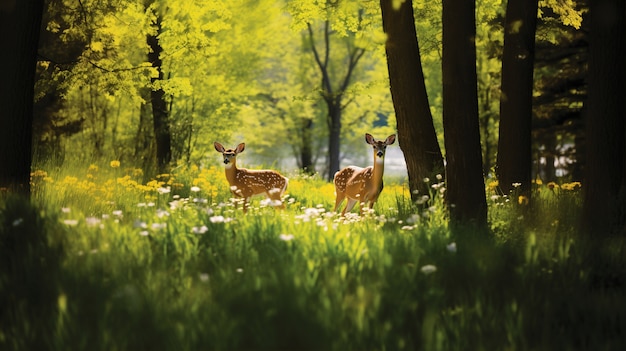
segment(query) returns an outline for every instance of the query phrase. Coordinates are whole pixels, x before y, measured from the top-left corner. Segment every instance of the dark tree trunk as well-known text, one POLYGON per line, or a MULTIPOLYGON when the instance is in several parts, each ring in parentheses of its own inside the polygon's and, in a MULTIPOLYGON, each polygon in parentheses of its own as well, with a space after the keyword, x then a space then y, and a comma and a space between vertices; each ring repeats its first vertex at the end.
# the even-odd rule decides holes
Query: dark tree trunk
MULTIPOLYGON (((153 88, 151 92, 151 100, 156 147, 157 167, 160 174, 169 173, 169 169, 171 160, 171 135, 169 121, 169 113, 164 90, 160 88, 153 88)), ((161 23, 162 19, 158 14, 153 24, 156 28, 156 34, 147 34, 147 43, 151 49, 148 55, 148 60, 158 72, 158 77, 152 78, 152 83, 165 79, 162 68, 162 60, 160 56, 163 50, 159 42, 158 37, 162 29, 161 23)))
POLYGON ((34 81, 37 56, 38 41, 43 11, 43 1, 38 0, 30 1, 5 1, 0 4, 0 66, 3 70, 3 75, 0 82, 0 188, 28 195, 30 191, 30 175, 32 159, 32 138, 33 116, 34 81))
POLYGON ((308 174, 315 174, 315 166, 313 161, 312 138, 311 131, 312 133, 313 121, 310 119, 304 119, 301 131, 300 163, 301 170, 308 174))
POLYGON ((519 190, 522 195, 530 196, 532 166, 531 135, 533 78, 535 36, 538 0, 509 0, 507 4, 502 65, 502 92, 500 100, 500 114, 499 137, 496 172, 498 177, 500 188, 504 194, 508 194, 514 189, 513 184, 520 183, 519 190))
POLYGON ((341 130, 342 126, 341 122, 342 110, 339 99, 329 99, 330 101, 327 100, 329 117, 328 116, 329 130, 329 167, 328 180, 332 181, 336 172, 340 170, 340 146, 341 130))
POLYGON ((399 144, 403 152, 407 167, 411 195, 414 200, 423 194, 428 194, 428 186, 423 179, 444 171, 442 154, 438 142, 429 105, 421 63, 412 4, 411 0, 404 1, 399 8, 394 9, 392 0, 380 0, 384 32, 387 34, 386 51, 391 93, 396 115, 399 144))
POLYGON ((475 33, 475 2, 466 0, 448 0, 443 3, 443 57, 442 61, 443 89, 443 119, 445 139, 446 159, 447 200, 453 224, 464 223, 486 228, 487 211, 484 182, 482 171, 481 151, 478 115, 475 33))
POLYGON ((590 4, 590 33, 587 113, 586 118, 587 154, 585 180, 583 184, 584 194, 583 214, 585 229, 588 234, 598 236, 616 233, 626 234, 626 126, 625 122, 626 110, 625 100, 626 94, 626 71, 624 57, 626 57, 626 9, 624 0, 592 0, 590 4))

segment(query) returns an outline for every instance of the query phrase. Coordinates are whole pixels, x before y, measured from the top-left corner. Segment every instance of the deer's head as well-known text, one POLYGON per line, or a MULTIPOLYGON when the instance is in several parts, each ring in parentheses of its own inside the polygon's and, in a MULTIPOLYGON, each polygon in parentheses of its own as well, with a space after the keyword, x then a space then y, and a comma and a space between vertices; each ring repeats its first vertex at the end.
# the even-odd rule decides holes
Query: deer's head
POLYGON ((241 143, 234 149, 225 149, 223 145, 215 141, 214 146, 217 152, 221 153, 223 156, 223 160, 224 164, 229 165, 234 163, 236 159, 237 154, 238 154, 244 151, 245 147, 245 143, 241 143))
POLYGON ((385 155, 386 147, 394 143, 396 138, 395 134, 389 136, 383 141, 378 141, 373 138, 373 136, 366 132, 365 137, 367 143, 373 146, 374 150, 375 159, 378 161, 382 161, 385 155))

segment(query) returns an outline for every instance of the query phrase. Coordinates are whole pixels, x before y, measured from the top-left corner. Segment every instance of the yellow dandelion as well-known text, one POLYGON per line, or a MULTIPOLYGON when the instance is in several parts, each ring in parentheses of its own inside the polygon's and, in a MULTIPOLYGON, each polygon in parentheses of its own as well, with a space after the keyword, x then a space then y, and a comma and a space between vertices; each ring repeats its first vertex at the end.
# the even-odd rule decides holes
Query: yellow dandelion
POLYGON ((110 167, 115 168, 119 168, 121 164, 119 160, 114 160, 110 162, 110 167))
POLYGON ((549 182, 548 184, 547 182, 547 186, 550 190, 559 189, 559 185, 557 183, 553 182, 549 182))
POLYGON ((573 182, 569 183, 565 183, 561 185, 561 188, 564 190, 573 191, 577 190, 581 188, 581 183, 579 182, 573 182))
POLYGON ((521 205, 528 205, 529 203, 529 198, 525 196, 521 195, 519 196, 518 197, 518 204, 521 205))

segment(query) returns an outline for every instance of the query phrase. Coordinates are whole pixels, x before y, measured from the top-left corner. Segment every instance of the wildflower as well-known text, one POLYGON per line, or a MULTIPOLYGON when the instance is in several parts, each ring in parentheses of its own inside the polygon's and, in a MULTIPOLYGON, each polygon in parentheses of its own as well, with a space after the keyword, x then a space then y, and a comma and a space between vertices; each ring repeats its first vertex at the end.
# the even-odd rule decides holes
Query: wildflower
POLYGON ((241 273, 243 273, 243 268, 238 268, 237 267, 236 272, 241 273))
POLYGON ((98 167, 97 165, 93 164, 91 164, 88 168, 88 172, 97 172, 99 168, 98 167))
POLYGON ((192 233, 197 234, 203 234, 207 232, 208 231, 208 227, 204 225, 203 225, 199 227, 193 227, 192 229, 192 233))
POLYGON ((488 188, 493 189, 497 188, 499 186, 499 182, 496 180, 494 181, 492 181, 488 183, 488 188))
POLYGON ((168 187, 161 187, 157 188, 158 193, 161 194, 165 194, 170 193, 171 189, 168 187))
POLYGON ((200 191, 201 190, 200 188, 196 186, 192 186, 190 189, 190 191, 195 193, 200 191))
POLYGON ((280 240, 286 241, 290 241, 294 239, 296 237, 292 234, 280 234, 279 236, 280 240))
POLYGON ((282 201, 280 200, 273 200, 269 198, 268 198, 261 200, 261 205, 266 206, 277 207, 282 206, 282 201))
POLYGON ((12 226, 15 227, 19 226, 20 225, 24 222, 23 218, 19 218, 15 219, 12 223, 12 226))
POLYGON ((113 213, 112 214, 117 217, 121 217, 119 218, 123 217, 123 212, 120 210, 115 210, 111 212, 113 213))
POLYGON ((559 185, 554 182, 549 182, 547 185, 547 187, 551 190, 558 189, 559 187, 559 185))
POLYGON ((64 224, 70 226, 76 226, 78 224, 78 220, 72 219, 67 219, 63 221, 64 224))
POLYGON ((166 228, 167 224, 168 223, 153 223, 151 226, 152 229, 154 230, 158 230, 166 228))
POLYGON ((574 191, 579 189, 580 187, 581 189, 581 183, 579 182, 572 182, 570 183, 566 183, 561 185, 561 187, 563 190, 574 191))
POLYGON ((71 211, 72 210, 68 207, 64 207, 61 209, 62 213, 70 213, 71 211))
POLYGON ((416 226, 404 225, 406 226, 402 226, 401 229, 402 230, 404 230, 409 231, 414 229, 415 227, 416 226))
POLYGON ((512 186, 516 188, 520 187, 522 184, 518 182, 514 182, 516 183, 512 183, 512 186))
POLYGON ((225 220, 224 216, 219 215, 217 216, 213 216, 209 218, 210 222, 213 223, 224 223, 225 221, 225 220))
POLYGON ((102 222, 101 221, 99 218, 93 217, 86 217, 85 220, 87 225, 91 227, 93 227, 98 225, 102 222))
POLYGON ((441 174, 437 174, 436 177, 437 180, 442 180, 443 176, 441 174))
POLYGON ((428 275, 433 273, 437 271, 437 267, 433 265, 425 265, 420 268, 422 269, 420 269, 423 274, 428 275))
POLYGON ((146 230, 142 231, 141 230, 139 234, 142 236, 148 236, 149 234, 150 233, 146 230))
POLYGON ((424 183, 429 183, 430 181, 431 180, 427 177, 426 176, 423 180, 424 183))
POLYGON ((200 281, 204 282, 208 282, 209 280, 209 274, 207 273, 200 273, 199 276, 200 281))
POLYGON ((428 195, 424 195, 417 199, 416 202, 417 205, 421 205, 427 202, 430 198, 428 195))
POLYGON ((521 196, 518 196, 518 204, 521 205, 528 205, 529 203, 529 198, 523 195, 519 195, 521 196))
POLYGON ((406 222, 410 224, 414 224, 419 222, 420 216, 417 214, 413 214, 407 218, 406 221, 406 222))
POLYGON ((457 251, 457 246, 455 242, 452 242, 446 246, 447 251, 452 253, 456 253, 457 251))
POLYGON ((113 168, 119 168, 121 164, 119 160, 114 160, 110 162, 110 167, 113 168))

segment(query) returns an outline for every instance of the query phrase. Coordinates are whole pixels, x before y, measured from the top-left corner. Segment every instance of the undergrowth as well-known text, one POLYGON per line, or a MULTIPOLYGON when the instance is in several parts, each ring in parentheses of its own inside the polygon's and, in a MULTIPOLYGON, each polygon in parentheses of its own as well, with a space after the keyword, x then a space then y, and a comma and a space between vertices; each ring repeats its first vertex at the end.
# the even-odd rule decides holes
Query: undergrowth
POLYGON ((4 196, 0 203, 0 348, 4 350, 58 349, 71 350, 132 350, 281 349, 344 350, 348 349, 509 350, 605 350, 622 349, 626 323, 624 238, 614 238, 609 242, 580 236, 576 231, 580 208, 579 185, 536 184, 532 199, 499 195, 488 185, 490 235, 478 235, 472 227, 449 230, 443 198, 445 184, 429 180, 432 191, 413 204, 404 183, 389 181, 373 211, 341 217, 332 212, 334 186, 315 176, 291 174, 283 211, 255 198, 247 215, 231 198, 222 169, 190 167, 146 181, 138 169, 124 169, 114 162, 107 165, 34 172, 32 202, 4 196))

